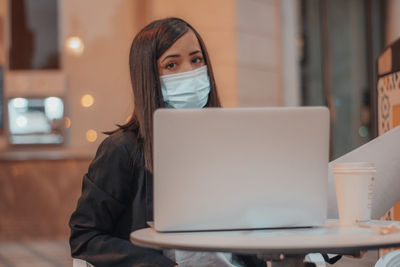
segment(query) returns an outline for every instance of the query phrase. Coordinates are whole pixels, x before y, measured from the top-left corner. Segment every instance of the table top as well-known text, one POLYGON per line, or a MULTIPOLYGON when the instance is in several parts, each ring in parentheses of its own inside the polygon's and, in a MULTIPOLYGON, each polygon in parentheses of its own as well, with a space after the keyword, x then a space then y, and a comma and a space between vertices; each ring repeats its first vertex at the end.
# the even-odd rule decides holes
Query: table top
POLYGON ((256 230, 224 231, 180 232, 159 233, 152 228, 141 229, 131 233, 130 238, 132 243, 139 246, 157 249, 176 249, 198 251, 227 251, 237 253, 265 253, 274 254, 278 253, 293 254, 322 253, 351 254, 361 250, 365 250, 389 247, 395 247, 400 246, 400 222, 388 221, 373 221, 349 227, 340 227, 337 220, 330 220, 322 227, 298 228, 264 229, 256 230))

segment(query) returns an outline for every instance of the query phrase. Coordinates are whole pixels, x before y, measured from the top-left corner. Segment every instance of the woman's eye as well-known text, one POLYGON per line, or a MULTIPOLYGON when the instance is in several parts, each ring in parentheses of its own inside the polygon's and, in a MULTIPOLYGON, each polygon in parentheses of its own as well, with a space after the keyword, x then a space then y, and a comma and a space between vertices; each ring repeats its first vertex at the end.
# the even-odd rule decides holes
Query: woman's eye
POLYGON ((198 64, 202 63, 203 59, 199 57, 195 57, 197 58, 192 59, 192 63, 194 64, 198 64))
POLYGON ((169 70, 170 70, 176 67, 176 63, 172 62, 170 63, 168 63, 165 68, 169 70))

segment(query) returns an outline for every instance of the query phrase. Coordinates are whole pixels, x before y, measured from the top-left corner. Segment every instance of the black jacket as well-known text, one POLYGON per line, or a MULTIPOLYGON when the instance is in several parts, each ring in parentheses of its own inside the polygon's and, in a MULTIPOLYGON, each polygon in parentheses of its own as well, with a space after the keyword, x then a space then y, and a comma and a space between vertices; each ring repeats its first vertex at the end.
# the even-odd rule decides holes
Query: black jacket
POLYGON ((135 266, 141 264, 155 264, 153 266, 175 266, 174 262, 167 258, 159 251, 134 246, 129 240, 129 235, 132 231, 146 227, 146 221, 152 221, 152 175, 146 171, 142 153, 134 132, 119 130, 104 140, 99 147, 95 157, 89 167, 88 173, 83 176, 82 193, 76 208, 70 219, 69 225, 71 229, 70 243, 72 257, 86 260, 97 267, 106 266, 135 266))
MULTIPOLYGON (((129 234, 133 231, 147 227, 146 221, 153 221, 153 198, 152 175, 145 169, 140 138, 137 142, 136 134, 130 131, 119 130, 105 139, 99 147, 95 157, 89 167, 88 173, 83 176, 82 194, 78 201, 76 209, 71 216, 69 223, 71 230, 70 243, 72 257, 86 260, 97 267, 108 266, 118 267, 147 266, 172 266, 176 264, 166 257, 159 251, 134 246, 129 240, 129 234)), ((266 263, 254 256, 244 255, 235 255, 245 266, 266 266, 266 263)))

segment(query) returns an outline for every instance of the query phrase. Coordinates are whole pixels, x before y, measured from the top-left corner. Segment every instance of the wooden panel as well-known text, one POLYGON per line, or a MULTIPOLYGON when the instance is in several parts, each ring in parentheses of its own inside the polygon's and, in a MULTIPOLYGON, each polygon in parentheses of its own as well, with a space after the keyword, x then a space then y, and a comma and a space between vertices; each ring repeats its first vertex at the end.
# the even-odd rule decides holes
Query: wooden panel
POLYGON ((53 161, 42 160, 38 161, 0 161, 0 240, 55 239, 66 239, 69 235, 68 221, 72 212, 76 206, 77 200, 80 195, 82 178, 88 167, 90 160, 65 160, 53 161))
MULTIPOLYGON (((400 125, 400 104, 398 104, 393 106, 393 128, 400 125)), ((399 90, 400 88, 400 81, 399 83, 399 90)))
POLYGON ((398 201, 394 207, 394 220, 399 221, 400 221, 400 201, 398 201))

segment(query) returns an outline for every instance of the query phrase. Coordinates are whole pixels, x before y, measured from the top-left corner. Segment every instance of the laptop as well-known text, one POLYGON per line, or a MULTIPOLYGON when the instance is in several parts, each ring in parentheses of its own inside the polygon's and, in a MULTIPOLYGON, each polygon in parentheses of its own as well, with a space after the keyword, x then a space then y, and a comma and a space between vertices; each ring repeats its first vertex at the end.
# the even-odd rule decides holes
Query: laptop
POLYGON ((176 231, 197 231, 319 226, 325 224, 327 213, 327 177, 329 142, 329 110, 324 107, 275 107, 271 108, 217 108, 193 109, 159 109, 154 114, 154 229, 161 232, 176 231))

